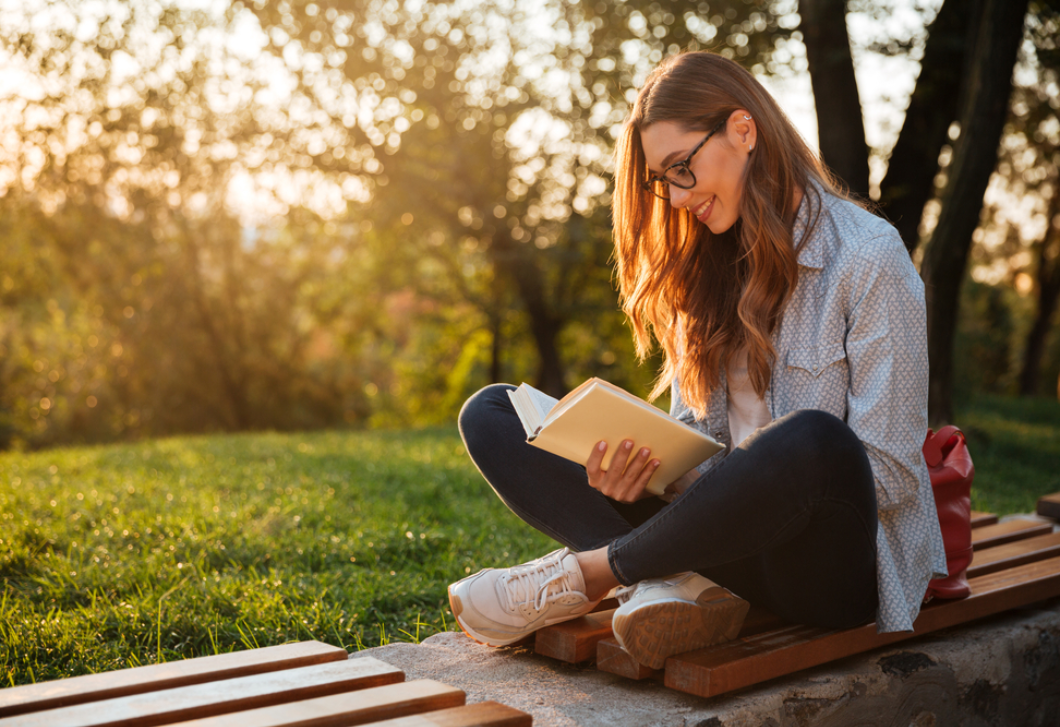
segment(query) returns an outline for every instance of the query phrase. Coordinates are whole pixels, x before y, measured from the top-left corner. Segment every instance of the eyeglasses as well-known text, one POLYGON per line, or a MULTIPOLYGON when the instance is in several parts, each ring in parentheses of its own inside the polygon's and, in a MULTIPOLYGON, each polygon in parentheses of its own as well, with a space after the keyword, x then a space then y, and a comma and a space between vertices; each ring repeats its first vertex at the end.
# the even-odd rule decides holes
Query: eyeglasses
POLYGON ((686 158, 669 166, 659 175, 652 175, 642 183, 643 188, 661 199, 668 200, 670 196, 670 185, 683 189, 692 189, 698 181, 690 168, 690 163, 697 152, 719 131, 725 126, 728 119, 724 119, 716 125, 690 153, 686 158))

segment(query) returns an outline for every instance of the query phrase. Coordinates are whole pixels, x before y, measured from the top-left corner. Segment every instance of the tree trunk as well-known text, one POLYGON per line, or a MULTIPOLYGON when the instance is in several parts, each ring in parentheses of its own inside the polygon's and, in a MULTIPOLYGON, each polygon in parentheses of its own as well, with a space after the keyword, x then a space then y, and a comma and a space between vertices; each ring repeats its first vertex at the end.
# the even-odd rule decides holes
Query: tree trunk
POLYGON ((1060 213, 1060 191, 1054 190, 1048 209, 1047 219, 1049 223, 1038 250, 1037 271, 1038 296, 1035 318, 1026 340, 1023 364, 1019 379, 1019 395, 1024 396, 1034 396, 1037 392, 1042 358, 1060 293, 1060 231, 1051 223, 1060 213))
POLYGON ((530 331, 539 355, 538 370, 534 385, 543 392, 559 398, 566 394, 565 368, 559 351, 558 337, 566 321, 552 312, 547 300, 543 273, 532 254, 525 254, 519 243, 501 234, 491 248, 497 266, 515 283, 516 290, 530 319, 530 331))
POLYGON ((846 0, 800 0, 799 7, 801 19, 800 28, 803 32, 818 121, 820 150, 823 160, 834 173, 840 177, 854 195, 867 200, 869 193, 868 147, 865 139, 862 115, 846 23, 846 0))
POLYGON ((489 317, 491 340, 490 363, 489 379, 490 383, 501 383, 501 354, 502 350, 501 339, 501 331, 502 319, 499 311, 489 313, 489 317))
POLYGON ((959 295, 973 232, 978 225, 985 191, 997 161, 997 150, 1007 113, 1017 49, 1022 39, 1027 0, 982 0, 983 8, 972 52, 960 118, 961 132, 949 170, 939 221, 925 254, 922 271, 926 289, 928 318, 928 349, 930 365, 929 420, 932 425, 953 421, 952 387, 953 346, 958 314, 959 295))
POLYGON ((970 3, 965 0, 946 0, 928 29, 928 37, 919 75, 907 109, 901 132, 891 153, 886 174, 880 186, 880 206, 898 230, 908 250, 913 253, 919 242, 919 230, 924 208, 933 195, 939 155, 947 139, 948 129, 957 116, 963 69, 966 65, 965 52, 970 27, 977 26, 969 7, 981 9, 981 3, 970 3))

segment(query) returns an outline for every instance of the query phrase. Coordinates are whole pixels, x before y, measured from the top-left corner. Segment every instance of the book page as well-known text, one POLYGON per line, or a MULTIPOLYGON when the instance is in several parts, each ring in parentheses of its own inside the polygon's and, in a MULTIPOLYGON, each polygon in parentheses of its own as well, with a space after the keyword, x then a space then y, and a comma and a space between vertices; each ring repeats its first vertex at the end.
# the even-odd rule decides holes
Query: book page
POLYGON ((527 396, 529 402, 539 414, 538 419, 539 422, 544 422, 551 410, 555 407, 559 400, 544 393, 529 385, 524 383, 520 388, 524 390, 527 396))
POLYGON ((540 430, 549 410, 557 403, 556 399, 542 392, 527 384, 524 383, 514 390, 508 390, 508 395, 528 437, 528 441, 532 440, 540 430))

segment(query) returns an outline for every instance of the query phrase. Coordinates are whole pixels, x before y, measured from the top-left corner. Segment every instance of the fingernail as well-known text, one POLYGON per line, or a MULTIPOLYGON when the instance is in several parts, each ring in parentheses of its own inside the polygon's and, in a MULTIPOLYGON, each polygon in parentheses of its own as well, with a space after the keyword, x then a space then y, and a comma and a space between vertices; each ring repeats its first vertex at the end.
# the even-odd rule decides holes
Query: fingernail
POLYGON ((623 444, 624 449, 628 450, 632 448, 632 442, 626 441, 623 444))
POLYGON ((656 460, 652 463, 652 467, 655 468, 659 467, 661 463, 657 460, 656 460))
POLYGON ((641 452, 640 450, 640 455, 644 457, 647 457, 650 451, 648 448, 642 448, 641 452))
POLYGON ((606 441, 602 441, 598 443, 597 448, 600 451, 605 451, 607 447, 606 441))

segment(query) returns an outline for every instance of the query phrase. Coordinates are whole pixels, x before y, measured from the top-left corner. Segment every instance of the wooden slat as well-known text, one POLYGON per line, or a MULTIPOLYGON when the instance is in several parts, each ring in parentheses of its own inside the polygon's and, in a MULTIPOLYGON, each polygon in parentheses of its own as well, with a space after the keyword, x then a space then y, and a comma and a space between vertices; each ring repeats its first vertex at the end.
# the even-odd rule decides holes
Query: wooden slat
POLYGON ((629 679, 640 680, 661 677, 663 672, 639 663, 619 645, 618 641, 612 637, 600 641, 597 645, 596 665, 598 670, 622 676, 629 679))
POLYGON ((0 717, 4 717, 60 707, 238 677, 349 659, 344 649, 315 641, 303 642, 100 673, 0 690, 0 717))
POLYGON ((1040 515, 1055 520, 1060 520, 1060 493, 1056 493, 1042 497, 1038 500, 1036 512, 1040 515))
POLYGON ((792 626, 676 657, 670 657, 665 668, 665 686, 704 697, 713 696, 934 631, 968 622, 1013 608, 1060 595, 1060 556, 971 579, 972 595, 963 600, 935 602, 924 608, 915 624, 915 631, 877 634, 875 624, 843 631, 832 631, 806 626, 792 626))
POLYGON ((612 636, 611 622, 615 609, 594 612, 575 619, 538 630, 535 637, 534 648, 536 653, 570 663, 578 663, 595 657, 598 642, 612 636))
POLYGON ((998 522, 998 516, 995 514, 983 512, 973 511, 969 514, 971 515, 970 524, 973 529, 983 526, 995 524, 998 522))
POLYGON ((214 717, 181 722, 170 727, 283 727, 342 727, 369 723, 464 705, 465 693, 459 689, 431 680, 424 680, 398 683, 356 691, 237 712, 214 717))
POLYGON ((1005 544, 975 552, 972 562, 966 574, 971 578, 996 572, 1019 565, 1060 555, 1060 532, 1054 532, 1005 544))
POLYGON ((771 612, 761 607, 752 606, 749 610, 737 638, 745 638, 769 630, 775 630, 788 624, 771 612))
POLYGON ((0 719, 0 727, 97 727, 110 726, 148 727, 323 696, 404 681, 403 671, 372 658, 360 658, 268 673, 116 698, 94 703, 58 708, 0 719))
POLYGON ((972 544, 976 551, 1010 542, 1051 532, 1052 528, 1051 524, 1029 519, 1015 519, 1000 523, 977 528, 972 531, 972 544))
MULTIPOLYGON (((663 670, 656 670, 639 663, 611 637, 600 641, 597 647, 597 666, 599 670, 638 680, 661 676, 663 670)), ((737 638, 746 638, 765 631, 777 629, 787 625, 770 611, 753 605, 748 612, 737 638)))
POLYGON ((532 723, 532 715, 492 701, 488 701, 470 705, 375 723, 371 727, 530 727, 532 723))
POLYGON ((597 613, 603 611, 607 611, 617 609, 620 604, 618 602, 616 598, 605 598, 598 603, 597 606, 593 608, 592 613, 597 613))
MULTIPOLYGON (((578 663, 599 657, 597 647, 600 642, 612 637, 611 623, 615 609, 604 611, 595 611, 585 616, 538 630, 535 635, 534 646, 536 653, 570 663, 578 663)), ((780 625, 780 621, 772 614, 764 609, 752 608, 745 619, 740 635, 748 635, 780 625)), ((620 673, 624 675, 633 671, 633 668, 622 665, 620 673)), ((614 655, 615 659, 622 661, 621 655, 614 655)))

